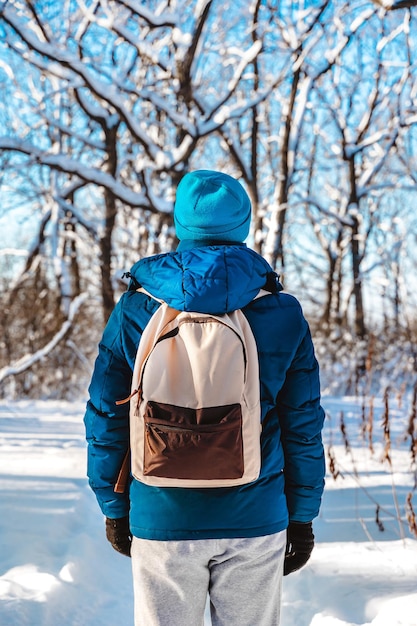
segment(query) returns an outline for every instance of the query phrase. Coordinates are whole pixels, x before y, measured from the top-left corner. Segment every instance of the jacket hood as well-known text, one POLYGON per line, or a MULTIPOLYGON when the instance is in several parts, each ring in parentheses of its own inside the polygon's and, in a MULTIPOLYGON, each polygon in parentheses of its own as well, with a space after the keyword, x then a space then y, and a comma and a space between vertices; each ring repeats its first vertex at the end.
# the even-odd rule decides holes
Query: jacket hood
POLYGON ((214 314, 223 314, 246 306, 256 295, 262 287, 272 292, 277 292, 282 289, 277 276, 268 263, 257 253, 242 244, 240 245, 211 245, 157 255, 140 260, 133 266, 129 275, 132 280, 129 289, 136 289, 141 286, 153 296, 166 302, 173 308, 183 311, 204 312, 214 314))

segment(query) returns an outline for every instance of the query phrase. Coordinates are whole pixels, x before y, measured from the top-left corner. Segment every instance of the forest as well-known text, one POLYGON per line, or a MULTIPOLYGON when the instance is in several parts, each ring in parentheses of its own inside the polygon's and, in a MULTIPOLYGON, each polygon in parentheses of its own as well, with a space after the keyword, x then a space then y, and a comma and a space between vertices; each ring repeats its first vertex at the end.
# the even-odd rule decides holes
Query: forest
POLYGON ((323 432, 327 469, 323 505, 313 525, 317 544, 308 566, 283 580, 283 626, 414 626, 416 613, 417 535, 417 0, 0 0, 0 503, 0 622, 16 626, 31 624, 74 626, 128 624, 134 616, 130 564, 106 542, 102 515, 87 484, 84 415, 88 386, 104 326, 129 282, 125 274, 138 259, 176 249, 173 210, 177 185, 185 173, 197 169, 221 170, 237 178, 250 195, 253 220, 247 245, 264 256, 280 277, 285 290, 299 299, 310 325, 321 373, 322 402, 326 417, 323 432))
POLYGON ((175 249, 172 213, 176 186, 185 172, 199 168, 223 170, 239 179, 250 195, 254 215, 248 245, 263 255, 279 274, 285 289, 299 298, 311 326, 326 391, 358 394, 391 386, 399 393, 416 385, 417 359, 416 279, 417 259, 417 156, 417 15, 414 2, 302 0, 295 2, 272 0, 109 0, 8 0, 0 2, 0 387, 2 398, 72 398, 84 394, 103 327, 127 282, 123 275, 138 258, 175 249))

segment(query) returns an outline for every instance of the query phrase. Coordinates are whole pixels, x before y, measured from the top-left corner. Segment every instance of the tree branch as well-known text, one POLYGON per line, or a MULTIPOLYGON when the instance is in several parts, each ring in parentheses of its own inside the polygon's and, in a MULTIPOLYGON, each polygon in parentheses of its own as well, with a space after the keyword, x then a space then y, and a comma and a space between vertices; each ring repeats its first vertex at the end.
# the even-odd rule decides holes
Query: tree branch
POLYGON ((144 19, 150 27, 154 28, 167 27, 176 27, 178 20, 178 16, 171 12, 167 11, 163 11, 161 15, 157 15, 152 11, 144 6, 145 5, 134 0, 118 0, 119 3, 129 9, 138 16, 144 19))
POLYGON ((417 0, 373 0, 375 4, 379 5, 389 11, 401 9, 410 8, 417 6, 417 0))
POLYGON ((68 333, 72 327, 75 316, 81 306, 87 298, 88 294, 86 293, 82 293, 73 300, 70 305, 68 317, 63 324, 60 329, 48 343, 44 347, 32 354, 27 354, 13 363, 0 369, 0 383, 4 381, 7 378, 19 374, 33 366, 34 364, 48 355, 68 333))
MULTIPOLYGON (((154 143, 150 142, 139 121, 125 106, 120 94, 116 92, 114 84, 107 84, 94 76, 88 69, 86 65, 74 55, 62 49, 57 45, 41 41, 22 24, 17 13, 6 5, 2 6, 0 14, 5 22, 12 28, 31 50, 54 61, 64 68, 68 69, 76 76, 82 79, 83 83, 95 97, 108 103, 119 115, 123 120, 132 134, 143 147, 152 161, 156 162, 162 166, 166 159, 164 151, 160 150, 154 143)), ((28 60, 32 62, 29 56, 28 60)))
POLYGON ((29 142, 7 137, 0 137, 0 150, 10 150, 19 152, 34 157, 39 164, 47 166, 58 171, 77 176, 88 183, 96 184, 110 191, 120 200, 133 207, 145 208, 151 210, 144 194, 133 191, 118 181, 108 173, 92 167, 87 166, 81 162, 70 158, 64 155, 53 154, 40 150, 29 142))

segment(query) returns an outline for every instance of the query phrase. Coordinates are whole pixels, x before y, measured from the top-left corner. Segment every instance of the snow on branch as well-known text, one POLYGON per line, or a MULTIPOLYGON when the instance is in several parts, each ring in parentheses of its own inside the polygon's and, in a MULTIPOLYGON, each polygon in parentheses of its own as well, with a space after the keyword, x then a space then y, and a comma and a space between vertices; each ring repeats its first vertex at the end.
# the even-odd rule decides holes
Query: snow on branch
MULTIPOLYGON (((102 106, 96 102, 92 102, 92 98, 88 99, 83 93, 81 89, 77 88, 83 86, 80 81, 80 85, 74 85, 75 89, 74 91, 76 100, 81 107, 90 118, 102 124, 111 117, 111 114, 102 106)), ((107 127, 109 127, 109 122, 107 122, 107 127)))
POLYGON ((172 12, 165 10, 159 15, 155 12, 145 7, 143 3, 136 0, 119 0, 119 3, 123 5, 137 15, 143 18, 149 26, 154 27, 168 26, 173 27, 177 25, 179 15, 176 15, 172 12))
MULTIPOLYGON (((254 108, 266 100, 276 88, 285 78, 285 72, 281 72, 272 83, 267 85, 264 89, 255 91, 253 97, 249 97, 241 103, 239 100, 236 104, 231 105, 223 104, 218 111, 218 104, 214 110, 216 112, 213 118, 213 111, 204 119, 197 122, 198 134, 201 138, 221 128, 227 121, 241 118, 250 110, 254 108)), ((233 94, 229 93, 227 99, 233 94)))
POLYGON ((259 40, 252 44, 252 46, 243 54, 240 62, 234 72, 233 77, 229 82, 227 86, 227 93, 214 107, 205 122, 206 125, 210 120, 212 118, 220 120, 220 127, 224 122, 224 113, 229 111, 229 108, 224 106, 234 93, 240 81, 244 71, 250 63, 252 63, 259 54, 262 48, 262 42, 259 40))
POLYGON ((173 108, 171 103, 165 98, 159 95, 152 89, 142 88, 140 94, 143 99, 151 102, 155 109, 155 110, 162 111, 169 117, 177 127, 183 129, 192 138, 196 138, 197 136, 196 130, 194 124, 188 119, 186 115, 183 115, 173 108))
POLYGON ((301 131, 305 113, 308 103, 309 95, 312 85, 312 78, 306 77, 302 82, 297 98, 297 104, 290 130, 288 145, 288 156, 287 161, 289 170, 288 175, 288 179, 291 180, 294 172, 296 157, 300 140, 301 131))
POLYGON ((77 223, 81 225, 89 234, 92 237, 93 241, 98 242, 98 237, 97 228, 88 220, 86 220, 82 214, 82 209, 80 212, 74 204, 66 201, 61 197, 57 196, 53 196, 55 201, 64 211, 68 211, 75 219, 77 223))
POLYGON ((381 169, 389 154, 390 150, 394 145, 397 139, 398 135, 398 129, 396 128, 393 132, 388 144, 377 159, 374 162, 371 167, 366 168, 359 179, 357 183, 357 195, 359 199, 366 194, 366 189, 370 182, 374 177, 381 169))
POLYGON ((17 13, 8 5, 0 6, 0 14, 5 22, 13 29, 30 49, 70 70, 75 76, 80 78, 93 95, 107 103, 117 112, 124 121, 132 134, 141 144, 150 158, 162 167, 166 161, 165 153, 149 140, 136 116, 127 109, 120 94, 116 91, 115 86, 97 78, 77 56, 65 50, 61 49, 59 45, 41 41, 35 34, 30 32, 21 21, 17 13))
POLYGON ((362 141, 358 144, 347 144, 345 147, 345 155, 348 160, 353 157, 357 154, 363 151, 367 148, 374 145, 379 143, 384 140, 390 139, 392 135, 392 130, 385 128, 376 131, 371 135, 362 141))
POLYGON ((375 4, 380 6, 387 10, 396 10, 400 9, 411 8, 417 6, 417 0, 373 0, 375 4))
MULTIPOLYGON (((375 14, 375 9, 364 9, 352 22, 349 27, 340 38, 335 47, 327 49, 323 55, 322 62, 314 77, 315 81, 327 72, 337 61, 342 53, 347 47, 358 30, 367 23, 367 21, 375 14)), ((321 37, 319 32, 313 40, 306 46, 301 51, 293 65, 293 72, 298 71, 304 64, 314 46, 321 37)))
POLYGON ((0 257, 3 256, 18 256, 25 257, 25 259, 28 255, 28 251, 23 249, 15 248, 2 248, 0 251, 0 257))
POLYGON ((76 315, 78 312, 81 306, 87 298, 88 294, 83 292, 70 303, 68 318, 64 322, 60 329, 48 343, 42 348, 37 351, 33 354, 28 354, 22 357, 13 363, 0 369, 0 383, 4 381, 7 378, 19 374, 33 366, 36 363, 48 355, 68 333, 72 326, 76 315))
POLYGON ((103 151, 105 148, 105 144, 103 141, 95 140, 88 136, 84 135, 76 131, 72 128, 58 121, 51 118, 51 116, 47 116, 44 112, 40 110, 39 112, 42 117, 50 128, 55 129, 62 134, 67 136, 81 143, 85 147, 89 147, 95 150, 103 151))
POLYGON ((348 216, 344 216, 337 213, 337 212, 325 207, 322 203, 315 198, 311 196, 306 196, 304 197, 298 193, 293 194, 300 199, 293 205, 303 205, 307 204, 315 207, 324 215, 332 219, 339 224, 348 228, 353 228, 353 222, 348 216))
POLYGON ((133 191, 115 179, 108 173, 86 165, 65 155, 53 154, 40 150, 29 142, 8 137, 0 137, 0 150, 12 150, 26 154, 35 158, 38 163, 69 174, 75 174, 81 179, 88 183, 92 183, 105 188, 112 192, 117 198, 129 205, 135 207, 142 207, 152 210, 144 194, 133 191))
POLYGON ((168 73, 168 68, 161 56, 156 51, 153 46, 139 41, 136 35, 130 31, 127 27, 116 21, 112 25, 112 30, 121 37, 128 43, 135 48, 142 59, 148 59, 153 65, 158 66, 164 71, 168 73))

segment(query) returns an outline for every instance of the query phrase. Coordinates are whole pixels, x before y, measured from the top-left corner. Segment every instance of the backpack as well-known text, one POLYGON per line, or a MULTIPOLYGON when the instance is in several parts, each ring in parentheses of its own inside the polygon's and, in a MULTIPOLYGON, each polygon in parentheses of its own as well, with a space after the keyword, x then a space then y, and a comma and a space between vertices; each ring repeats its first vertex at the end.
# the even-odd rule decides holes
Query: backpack
MULTIPOLYGON (((136 355, 130 399, 130 427, 131 469, 134 477, 145 484, 162 487, 230 487, 246 484, 259 478, 261 463, 261 415, 259 370, 257 346, 249 324, 241 309, 222 315, 177 311, 161 301, 161 305, 150 319, 142 335, 136 355)), ((256 298, 270 293, 261 289, 256 298)), ((144 289, 138 289, 150 296, 144 289)))

